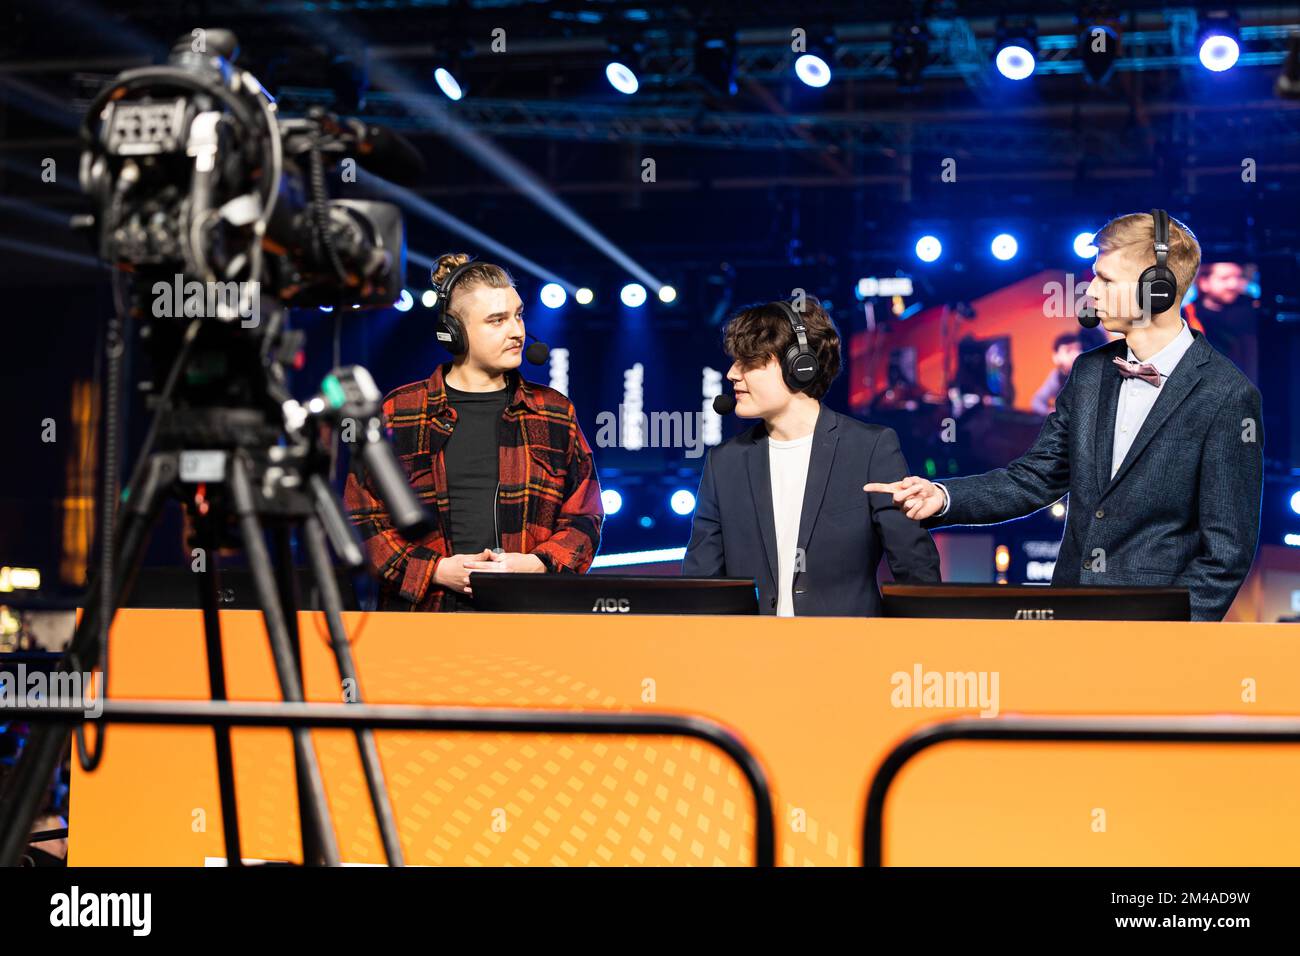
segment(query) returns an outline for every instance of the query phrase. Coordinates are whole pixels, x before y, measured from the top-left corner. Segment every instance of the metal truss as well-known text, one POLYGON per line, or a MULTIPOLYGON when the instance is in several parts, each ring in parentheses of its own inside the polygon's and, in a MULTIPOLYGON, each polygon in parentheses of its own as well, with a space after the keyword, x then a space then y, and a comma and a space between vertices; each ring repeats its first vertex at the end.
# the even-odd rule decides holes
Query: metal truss
MULTIPOLYGON (((1195 36, 1196 16, 1195 11, 1169 11, 1165 27, 1123 32, 1116 71, 1127 72, 1180 69, 1199 65, 1192 40, 1195 36)), ((974 82, 974 77, 991 75, 996 40, 991 36, 977 38, 966 19, 933 19, 927 22, 931 34, 931 54, 935 60, 924 69, 925 79, 964 79, 974 82)), ((891 59, 891 40, 884 38, 878 40, 837 42, 833 54, 834 81, 894 78, 895 72, 891 59)), ((1286 56, 1288 39, 1300 26, 1290 25, 1254 25, 1240 27, 1242 51, 1238 66, 1279 66, 1286 56)), ((768 83, 792 76, 794 55, 788 43, 739 46, 737 53, 737 75, 768 83)), ((1039 36, 1036 75, 1083 74, 1083 65, 1077 54, 1078 33, 1061 33, 1039 36)), ((692 52, 684 48, 649 52, 642 62, 646 83, 672 86, 689 78, 694 68, 692 52)))
MULTIPOLYGON (((1134 138, 1117 138, 1113 130, 1130 116, 1126 104, 1044 107, 1015 112, 989 110, 875 111, 780 115, 767 113, 726 113, 685 106, 636 106, 554 101, 467 99, 449 107, 440 95, 415 96, 369 95, 365 118, 413 134, 449 135, 457 124, 494 136, 639 146, 664 145, 724 150, 817 152, 837 149, 841 155, 932 155, 1028 162, 1104 155, 1109 163, 1137 161, 1142 156, 1134 138)), ((1180 119, 1179 135, 1209 154, 1217 146, 1240 149, 1243 141, 1258 149, 1300 142, 1300 104, 1267 99, 1202 106, 1180 102, 1145 104, 1144 111, 1154 126, 1180 119), (1224 123, 1242 132, 1242 140, 1223 142, 1224 123)), ((282 91, 280 109, 290 114, 330 102, 332 94, 325 90, 293 89, 282 91)))

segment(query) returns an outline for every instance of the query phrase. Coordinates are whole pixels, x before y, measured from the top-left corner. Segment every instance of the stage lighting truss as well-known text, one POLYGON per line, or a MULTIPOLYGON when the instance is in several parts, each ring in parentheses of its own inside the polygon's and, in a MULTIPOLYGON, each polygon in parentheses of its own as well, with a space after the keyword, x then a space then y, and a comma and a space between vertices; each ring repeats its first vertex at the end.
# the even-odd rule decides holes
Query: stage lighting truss
POLYGON ((920 89, 922 76, 931 59, 930 48, 930 33, 924 21, 914 18, 896 23, 892 30, 890 58, 895 71, 899 90, 903 92, 911 92, 920 89))
POLYGON ((1119 20, 1108 13, 1088 13, 1081 15, 1077 46, 1078 58, 1082 65, 1084 74, 1088 82, 1095 85, 1103 85, 1108 82, 1119 63, 1123 33, 1119 20))

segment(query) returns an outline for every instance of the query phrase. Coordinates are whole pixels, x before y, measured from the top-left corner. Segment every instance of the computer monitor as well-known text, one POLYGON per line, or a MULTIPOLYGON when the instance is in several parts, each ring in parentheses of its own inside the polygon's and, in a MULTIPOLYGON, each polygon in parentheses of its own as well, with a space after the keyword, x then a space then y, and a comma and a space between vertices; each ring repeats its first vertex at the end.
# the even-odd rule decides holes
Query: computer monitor
POLYGON ((1169 587, 1019 586, 988 584, 940 585, 912 585, 886 584, 882 586, 883 612, 886 617, 981 619, 1058 620, 1186 621, 1190 619, 1190 600, 1188 589, 1169 587))
POLYGON ((470 573, 470 585, 476 610, 493 612, 635 614, 758 614, 756 585, 752 578, 692 578, 682 577, 508 573, 487 571, 470 573))

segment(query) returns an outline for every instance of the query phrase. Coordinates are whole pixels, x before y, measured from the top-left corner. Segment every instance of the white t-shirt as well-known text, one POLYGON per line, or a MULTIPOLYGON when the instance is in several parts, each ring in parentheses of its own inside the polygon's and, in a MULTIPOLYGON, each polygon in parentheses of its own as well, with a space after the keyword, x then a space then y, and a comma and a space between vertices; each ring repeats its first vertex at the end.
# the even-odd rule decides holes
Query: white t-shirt
POLYGON ((794 617, 792 590, 797 554, 799 527, 813 437, 813 432, 804 437, 785 442, 769 439, 769 463, 778 559, 778 593, 777 616, 794 617))

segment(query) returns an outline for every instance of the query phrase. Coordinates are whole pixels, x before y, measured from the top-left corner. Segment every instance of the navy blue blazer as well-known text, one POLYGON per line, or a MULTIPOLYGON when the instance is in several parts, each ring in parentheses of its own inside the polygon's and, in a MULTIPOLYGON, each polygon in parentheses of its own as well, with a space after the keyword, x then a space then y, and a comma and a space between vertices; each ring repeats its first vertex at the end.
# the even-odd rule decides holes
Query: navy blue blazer
MULTIPOLYGON (((896 481, 909 474, 895 431, 841 415, 823 405, 815 427, 798 533, 803 560, 796 563, 792 594, 795 616, 848 616, 879 615, 881 601, 875 578, 882 554, 887 554, 895 579, 903 583, 936 583, 940 581, 939 555, 930 534, 918 523, 905 518, 888 494, 864 494, 863 483, 896 481)), ((753 577, 757 585, 760 613, 776 614, 778 564, 766 425, 760 423, 709 452, 698 493, 690 543, 682 565, 683 576, 753 577)))
POLYGON ((950 511, 925 523, 929 526, 996 523, 1026 515, 1069 494, 1068 514, 1052 584, 1175 586, 1189 588, 1193 620, 1222 620, 1250 569, 1258 543, 1263 471, 1261 394, 1233 363, 1213 349, 1201 334, 1194 333, 1194 341, 1166 381, 1115 476, 1111 477, 1113 439, 1122 377, 1111 359, 1128 355, 1123 339, 1080 355, 1033 447, 1008 467, 977 476, 943 481, 950 494, 950 511))

